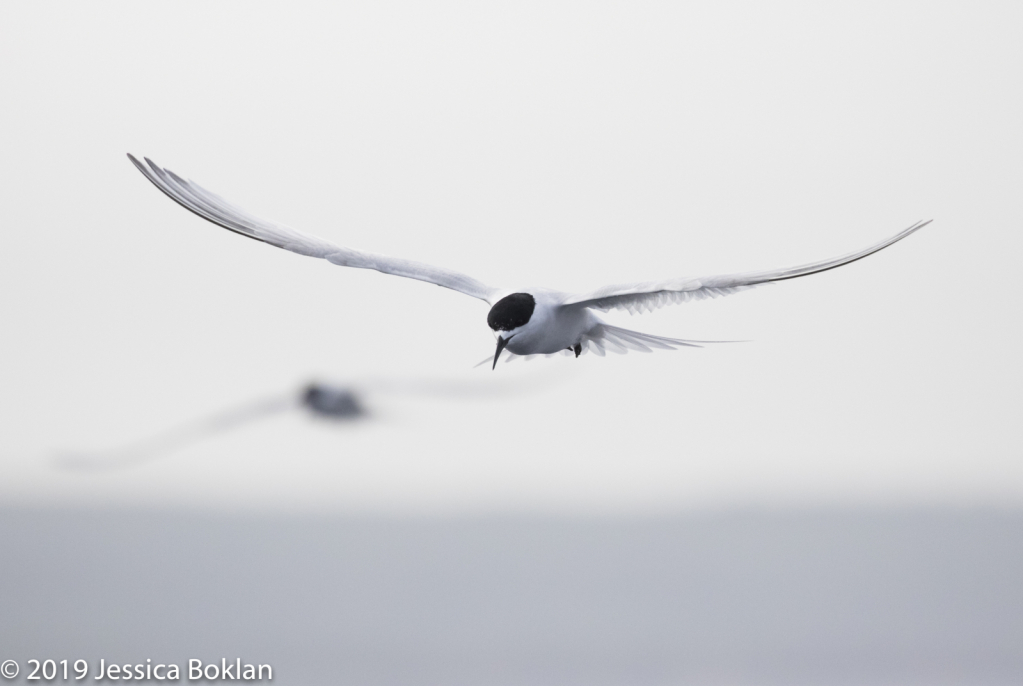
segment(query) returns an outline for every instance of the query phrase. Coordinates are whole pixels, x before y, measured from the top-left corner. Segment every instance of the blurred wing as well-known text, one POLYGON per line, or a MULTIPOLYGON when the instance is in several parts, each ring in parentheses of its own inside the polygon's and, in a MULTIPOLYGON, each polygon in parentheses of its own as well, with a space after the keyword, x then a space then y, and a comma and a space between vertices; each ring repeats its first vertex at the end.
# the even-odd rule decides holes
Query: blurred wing
POLYGON ((751 288, 759 284, 796 278, 833 269, 864 258, 889 246, 929 224, 929 220, 917 223, 896 235, 866 249, 839 257, 796 267, 747 273, 693 278, 682 278, 664 281, 614 285, 605 287, 587 294, 573 295, 563 302, 564 306, 587 307, 603 311, 622 309, 634 314, 655 309, 667 305, 727 295, 751 288))
POLYGON ((290 395, 276 396, 264 399, 185 424, 133 443, 99 453, 64 452, 54 455, 54 461, 60 466, 73 469, 99 470, 133 465, 160 456, 221 432, 236 428, 247 423, 297 407, 296 399, 290 395))
POLYGON ((491 303, 498 290, 460 273, 422 263, 379 255, 339 246, 314 236, 303 233, 286 226, 252 216, 191 181, 186 180, 144 158, 148 167, 129 154, 129 159, 152 183, 174 201, 197 215, 233 232, 303 255, 322 258, 336 265, 376 270, 383 273, 420 280, 457 291, 491 303))

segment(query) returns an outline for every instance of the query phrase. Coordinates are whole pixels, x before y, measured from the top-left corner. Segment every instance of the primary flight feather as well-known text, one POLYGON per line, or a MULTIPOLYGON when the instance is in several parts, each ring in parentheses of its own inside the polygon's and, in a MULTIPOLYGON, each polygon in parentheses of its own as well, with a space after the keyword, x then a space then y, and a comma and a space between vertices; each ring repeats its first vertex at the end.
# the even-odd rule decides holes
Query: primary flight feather
POLYGON ((796 267, 698 278, 687 277, 657 281, 607 286, 586 294, 570 294, 543 288, 504 289, 492 287, 464 274, 418 262, 385 256, 344 247, 274 222, 252 216, 190 180, 186 180, 146 158, 144 164, 129 154, 130 161, 163 193, 193 213, 230 231, 303 255, 322 258, 336 265, 368 269, 427 282, 483 300, 492 306, 486 320, 497 336, 497 348, 493 360, 494 367, 504 349, 517 356, 566 352, 577 357, 588 350, 602 356, 605 352, 649 351, 653 348, 672 349, 681 346, 697 346, 702 342, 655 336, 608 325, 593 312, 621 309, 634 313, 651 311, 662 306, 735 293, 765 283, 801 277, 846 265, 886 248, 930 223, 924 220, 875 245, 849 254, 796 267))

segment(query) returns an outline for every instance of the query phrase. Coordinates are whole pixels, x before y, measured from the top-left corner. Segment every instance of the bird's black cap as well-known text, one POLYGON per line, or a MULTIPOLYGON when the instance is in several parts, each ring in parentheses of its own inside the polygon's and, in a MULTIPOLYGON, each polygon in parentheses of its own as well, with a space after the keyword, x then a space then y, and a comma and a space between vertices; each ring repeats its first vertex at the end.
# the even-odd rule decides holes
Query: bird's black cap
POLYGON ((535 308, 535 300, 533 296, 527 293, 514 293, 499 300, 491 309, 487 318, 487 323, 493 331, 510 331, 529 322, 535 308))

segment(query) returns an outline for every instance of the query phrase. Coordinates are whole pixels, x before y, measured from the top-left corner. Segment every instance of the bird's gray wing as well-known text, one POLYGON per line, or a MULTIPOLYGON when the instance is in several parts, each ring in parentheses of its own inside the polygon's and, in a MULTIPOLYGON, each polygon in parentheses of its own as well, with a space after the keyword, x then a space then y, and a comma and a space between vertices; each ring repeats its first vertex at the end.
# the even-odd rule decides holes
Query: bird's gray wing
POLYGON ((336 265, 375 270, 384 273, 423 281, 454 290, 491 303, 495 301, 498 290, 461 273, 413 261, 394 258, 339 246, 317 237, 271 221, 254 217, 191 181, 183 179, 169 170, 160 167, 147 158, 144 165, 129 153, 128 158, 155 186, 177 203, 201 217, 233 232, 303 255, 322 258, 336 265))
POLYGON ((889 246, 929 224, 931 220, 918 222, 892 237, 865 249, 838 257, 794 267, 762 271, 704 277, 685 277, 661 281, 612 285, 588 293, 569 296, 561 305, 572 307, 586 307, 604 311, 622 309, 634 314, 653 310, 667 305, 727 295, 751 288, 759 284, 796 278, 833 269, 864 258, 889 246))

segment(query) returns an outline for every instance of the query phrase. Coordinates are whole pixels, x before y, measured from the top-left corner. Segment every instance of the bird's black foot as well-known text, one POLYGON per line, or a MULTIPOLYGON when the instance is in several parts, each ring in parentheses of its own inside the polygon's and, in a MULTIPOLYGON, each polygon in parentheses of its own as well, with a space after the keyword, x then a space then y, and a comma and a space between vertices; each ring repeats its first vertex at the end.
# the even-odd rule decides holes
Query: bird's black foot
POLYGON ((582 352, 582 348, 581 343, 577 343, 572 349, 575 353, 575 357, 578 358, 582 352))

